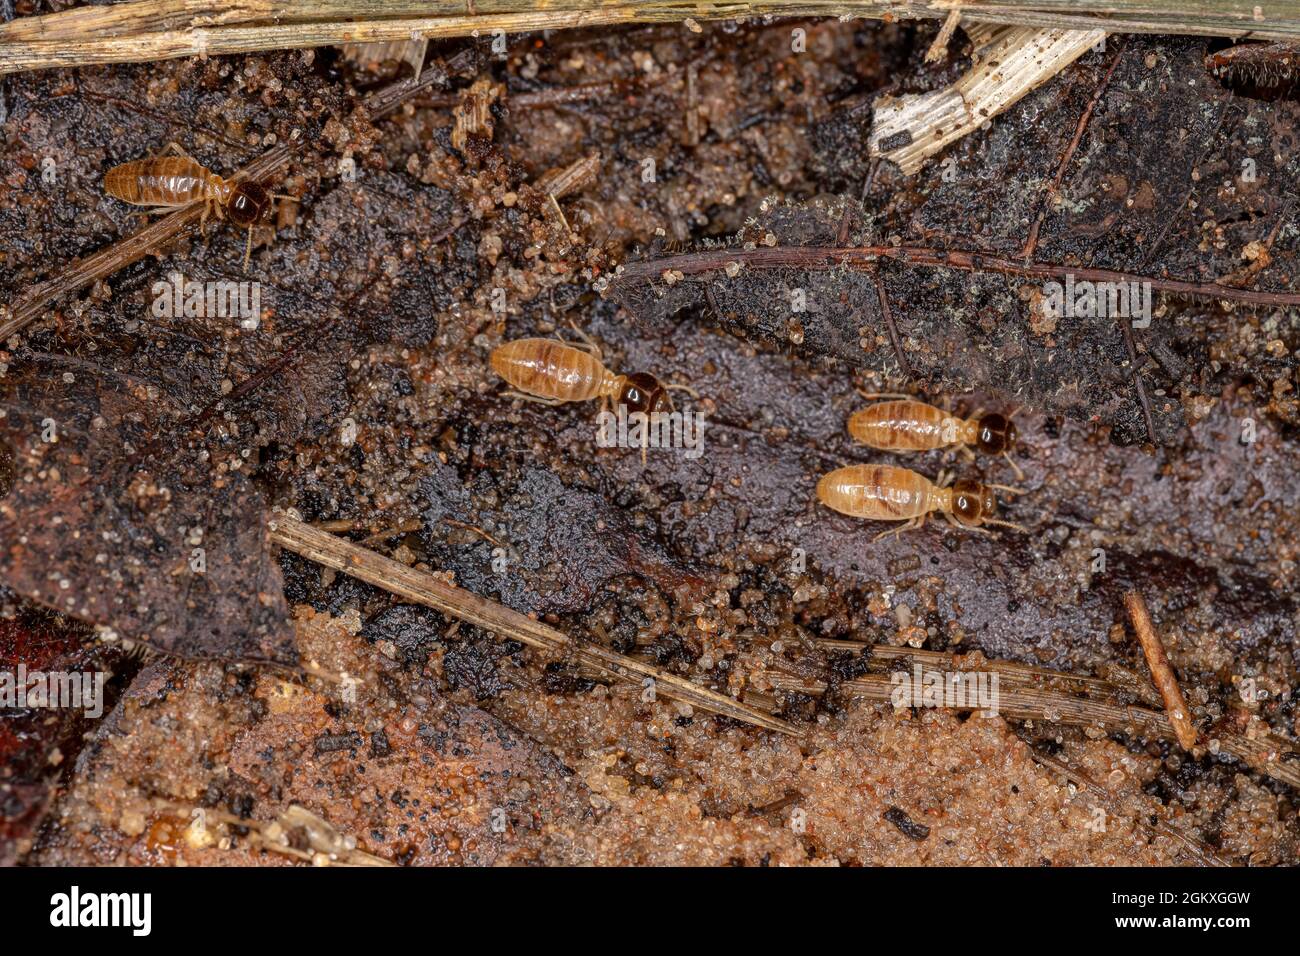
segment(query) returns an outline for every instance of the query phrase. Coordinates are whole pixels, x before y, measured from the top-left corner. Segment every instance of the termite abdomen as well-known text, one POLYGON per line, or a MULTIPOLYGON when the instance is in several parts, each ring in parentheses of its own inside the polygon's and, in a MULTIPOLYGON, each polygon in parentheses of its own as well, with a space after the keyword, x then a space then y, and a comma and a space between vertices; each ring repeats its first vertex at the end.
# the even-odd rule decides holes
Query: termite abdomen
POLYGON ((109 170, 104 179, 104 188, 108 194, 122 201, 137 205, 182 206, 206 198, 207 190, 212 174, 196 161, 185 156, 170 156, 144 159, 121 164, 109 170))
POLYGON ((879 402, 852 414, 848 423, 848 430, 855 439, 872 447, 888 451, 918 451, 939 448, 952 441, 954 437, 945 434, 944 420, 951 420, 947 414, 931 405, 911 400, 879 402))
POLYGON ((520 392, 546 400, 558 402, 583 401, 598 397, 606 387, 610 374, 598 358, 588 352, 552 339, 530 338, 504 343, 492 352, 490 361, 494 371, 520 392))
POLYGON ((872 464, 846 466, 832 471, 819 480, 816 490, 817 497, 823 504, 843 514, 865 519, 891 521, 916 519, 932 509, 933 484, 923 476, 906 468, 872 464))

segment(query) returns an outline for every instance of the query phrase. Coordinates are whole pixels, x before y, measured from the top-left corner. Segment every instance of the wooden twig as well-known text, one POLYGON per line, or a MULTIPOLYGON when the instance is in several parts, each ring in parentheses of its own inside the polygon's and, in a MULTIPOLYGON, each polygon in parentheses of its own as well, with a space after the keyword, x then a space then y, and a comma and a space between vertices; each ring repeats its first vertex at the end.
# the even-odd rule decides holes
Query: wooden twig
POLYGON ((552 169, 543 174, 533 185, 541 194, 548 194, 556 200, 562 199, 572 194, 585 190, 597 180, 601 167, 601 155, 597 152, 593 152, 562 169, 552 169))
POLYGON ((825 651, 837 651, 866 656, 876 670, 884 674, 899 661, 922 664, 932 669, 955 671, 976 669, 997 672, 1002 686, 1024 686, 1063 691, 1075 695, 1085 695, 1092 700, 1103 699, 1122 705, 1137 701, 1152 707, 1160 707, 1161 699, 1143 676, 1119 667, 1113 667, 1106 678, 1075 674, 1008 661, 988 661, 953 652, 934 651, 840 639, 817 639, 816 644, 825 651))
MULTIPOLYGON (((106 6, 83 7, 19 20, 0 28, 0 72, 121 62, 141 62, 194 55, 215 55, 345 44, 488 34, 497 29, 508 33, 635 23, 664 23, 771 16, 841 16, 892 20, 948 17, 950 5, 926 0, 722 0, 705 4, 691 0, 432 0, 131 0, 106 6)), ((1300 35, 1300 2, 1276 0, 1266 5, 1208 0, 996 0, 961 7, 962 21, 1054 29, 1286 39, 1300 35)))
POLYGON ((702 687, 658 667, 597 645, 578 641, 505 606, 454 585, 429 572, 411 568, 279 512, 269 522, 272 540, 286 549, 321 564, 509 639, 555 654, 572 658, 609 676, 639 684, 652 679, 655 692, 705 710, 769 730, 800 737, 798 727, 737 700, 702 687))
POLYGON ((961 11, 959 6, 954 6, 948 14, 941 27, 924 57, 924 63, 936 63, 944 59, 950 41, 961 20, 961 11))
POLYGON ((382 543, 394 537, 412 533, 421 529, 423 525, 422 520, 413 518, 371 534, 361 540, 362 545, 370 546, 382 543))
POLYGON ((1142 648, 1154 682, 1164 701, 1166 713, 1181 747, 1190 752, 1196 748, 1197 733, 1190 719, 1190 712, 1161 640, 1152 623, 1144 600, 1138 591, 1129 591, 1124 596, 1125 606, 1142 648))

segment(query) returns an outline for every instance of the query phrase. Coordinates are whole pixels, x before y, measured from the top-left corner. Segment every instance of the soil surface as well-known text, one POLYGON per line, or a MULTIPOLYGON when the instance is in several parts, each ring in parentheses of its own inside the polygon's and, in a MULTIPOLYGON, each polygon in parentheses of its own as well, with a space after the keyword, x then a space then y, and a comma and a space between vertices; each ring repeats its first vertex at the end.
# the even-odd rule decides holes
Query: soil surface
POLYGON ((1225 728, 1295 737, 1300 436, 1296 429, 1297 310, 1160 294, 1134 368, 1114 319, 1043 325, 1032 298, 1042 278, 882 263, 879 273, 912 377, 903 377, 869 273, 775 269, 623 285, 614 270, 692 253, 833 244, 848 212, 849 244, 923 246, 1013 257, 1042 209, 1038 260, 1202 283, 1270 258, 1235 287, 1289 293, 1296 275, 1294 102, 1243 96, 1203 67, 1209 43, 1134 37, 1088 56, 951 150, 955 179, 936 161, 910 179, 866 156, 873 97, 943 87, 970 65, 961 33, 946 64, 921 64, 936 28, 832 20, 641 28, 512 37, 504 59, 485 41, 434 45, 447 81, 382 119, 359 104, 407 66, 364 64, 332 50, 9 76, 0 150, 0 299, 133 231, 129 208, 102 193, 103 172, 174 140, 224 175, 280 142, 294 144, 283 204, 242 274, 245 233, 224 223, 176 242, 70 299, 0 347, 0 529, 0 654, 32 666, 32 647, 111 670, 109 712, 99 720, 0 713, 0 863, 294 864, 267 836, 293 805, 306 808, 364 852, 397 864, 1146 865, 1203 859, 1153 824, 1169 824, 1228 863, 1296 864, 1300 823, 1295 790, 1208 747, 1195 755, 1139 734, 866 702, 842 691, 865 657, 825 649, 828 638, 963 653, 1093 675, 1146 669, 1120 600, 1132 588, 1144 594, 1205 741, 1225 728), (562 629, 771 710, 807 731, 802 739, 762 731, 586 672, 273 548, 264 529, 275 505, 562 629), (488 357, 505 340, 582 333, 598 344, 607 367, 690 387, 673 401, 706 416, 703 454, 597 447, 596 402, 552 407, 507 398, 488 357), (937 521, 896 537, 819 505, 813 488, 834 467, 877 460, 1019 487, 999 515, 1028 529, 980 536, 937 521), (867 393, 903 389, 959 411, 1016 411, 1015 461, 938 451, 896 459, 853 442, 844 427, 867 393), (156 315, 154 285, 171 275, 261 281, 262 321, 156 315), (1110 73, 1058 192, 1049 189, 1082 115, 1110 73), (551 203, 553 176, 594 156, 596 170, 551 203), (47 416, 77 423, 59 448, 35 438, 47 416), (462 138, 452 116, 482 100, 490 119, 462 138), (796 286, 821 305, 793 326, 786 302, 796 286), (187 570, 197 529, 211 574, 196 584, 187 570), (1068 761, 1094 788, 1069 783, 1034 755, 1068 761), (1253 188, 1228 186, 1245 157, 1257 161, 1253 188), (1148 430, 1133 375, 1151 398, 1156 428, 1148 430), (828 687, 820 695, 782 690, 793 678, 828 687))

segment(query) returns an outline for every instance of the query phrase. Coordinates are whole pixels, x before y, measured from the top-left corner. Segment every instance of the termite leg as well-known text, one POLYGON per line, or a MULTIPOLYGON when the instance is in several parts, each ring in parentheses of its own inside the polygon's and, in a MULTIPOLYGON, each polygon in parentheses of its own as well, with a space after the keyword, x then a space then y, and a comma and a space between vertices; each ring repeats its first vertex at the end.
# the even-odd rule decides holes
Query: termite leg
POLYGON ((508 390, 501 393, 502 397, 522 400, 553 407, 567 403, 557 399, 548 399, 513 390, 508 390))
POLYGON ((901 535, 905 531, 923 526, 927 516, 923 515, 909 520, 900 526, 882 532, 873 538, 873 544, 885 537, 901 535))
POLYGON ((1017 480, 1024 481, 1024 474, 1022 470, 1011 457, 1008 451, 1004 451, 1002 454, 1016 474, 1017 480))
POLYGON ((668 383, 664 386, 670 390, 677 390, 686 392, 693 398, 697 400, 699 399, 699 393, 692 387, 683 384, 675 383, 668 383))
POLYGON ((193 160, 194 158, 183 149, 179 144, 174 141, 170 141, 164 148, 162 155, 165 155, 169 152, 174 152, 186 158, 193 160))
POLYGON ((964 532, 971 532, 996 537, 995 533, 979 526, 964 524, 960 522, 949 512, 943 512, 945 518, 950 525, 954 528, 964 532))

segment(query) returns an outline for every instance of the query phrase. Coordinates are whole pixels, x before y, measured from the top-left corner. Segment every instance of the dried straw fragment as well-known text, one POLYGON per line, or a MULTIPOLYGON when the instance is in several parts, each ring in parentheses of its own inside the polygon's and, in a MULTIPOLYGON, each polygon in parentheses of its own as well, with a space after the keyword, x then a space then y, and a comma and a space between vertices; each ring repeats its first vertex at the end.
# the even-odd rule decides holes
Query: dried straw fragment
POLYGON ((894 161, 907 176, 916 173, 928 158, 988 122, 1101 42, 1107 34, 1102 30, 1079 31, 1012 27, 997 31, 989 43, 976 51, 976 65, 953 85, 940 90, 895 98, 883 97, 877 101, 869 144, 870 156, 894 161))

